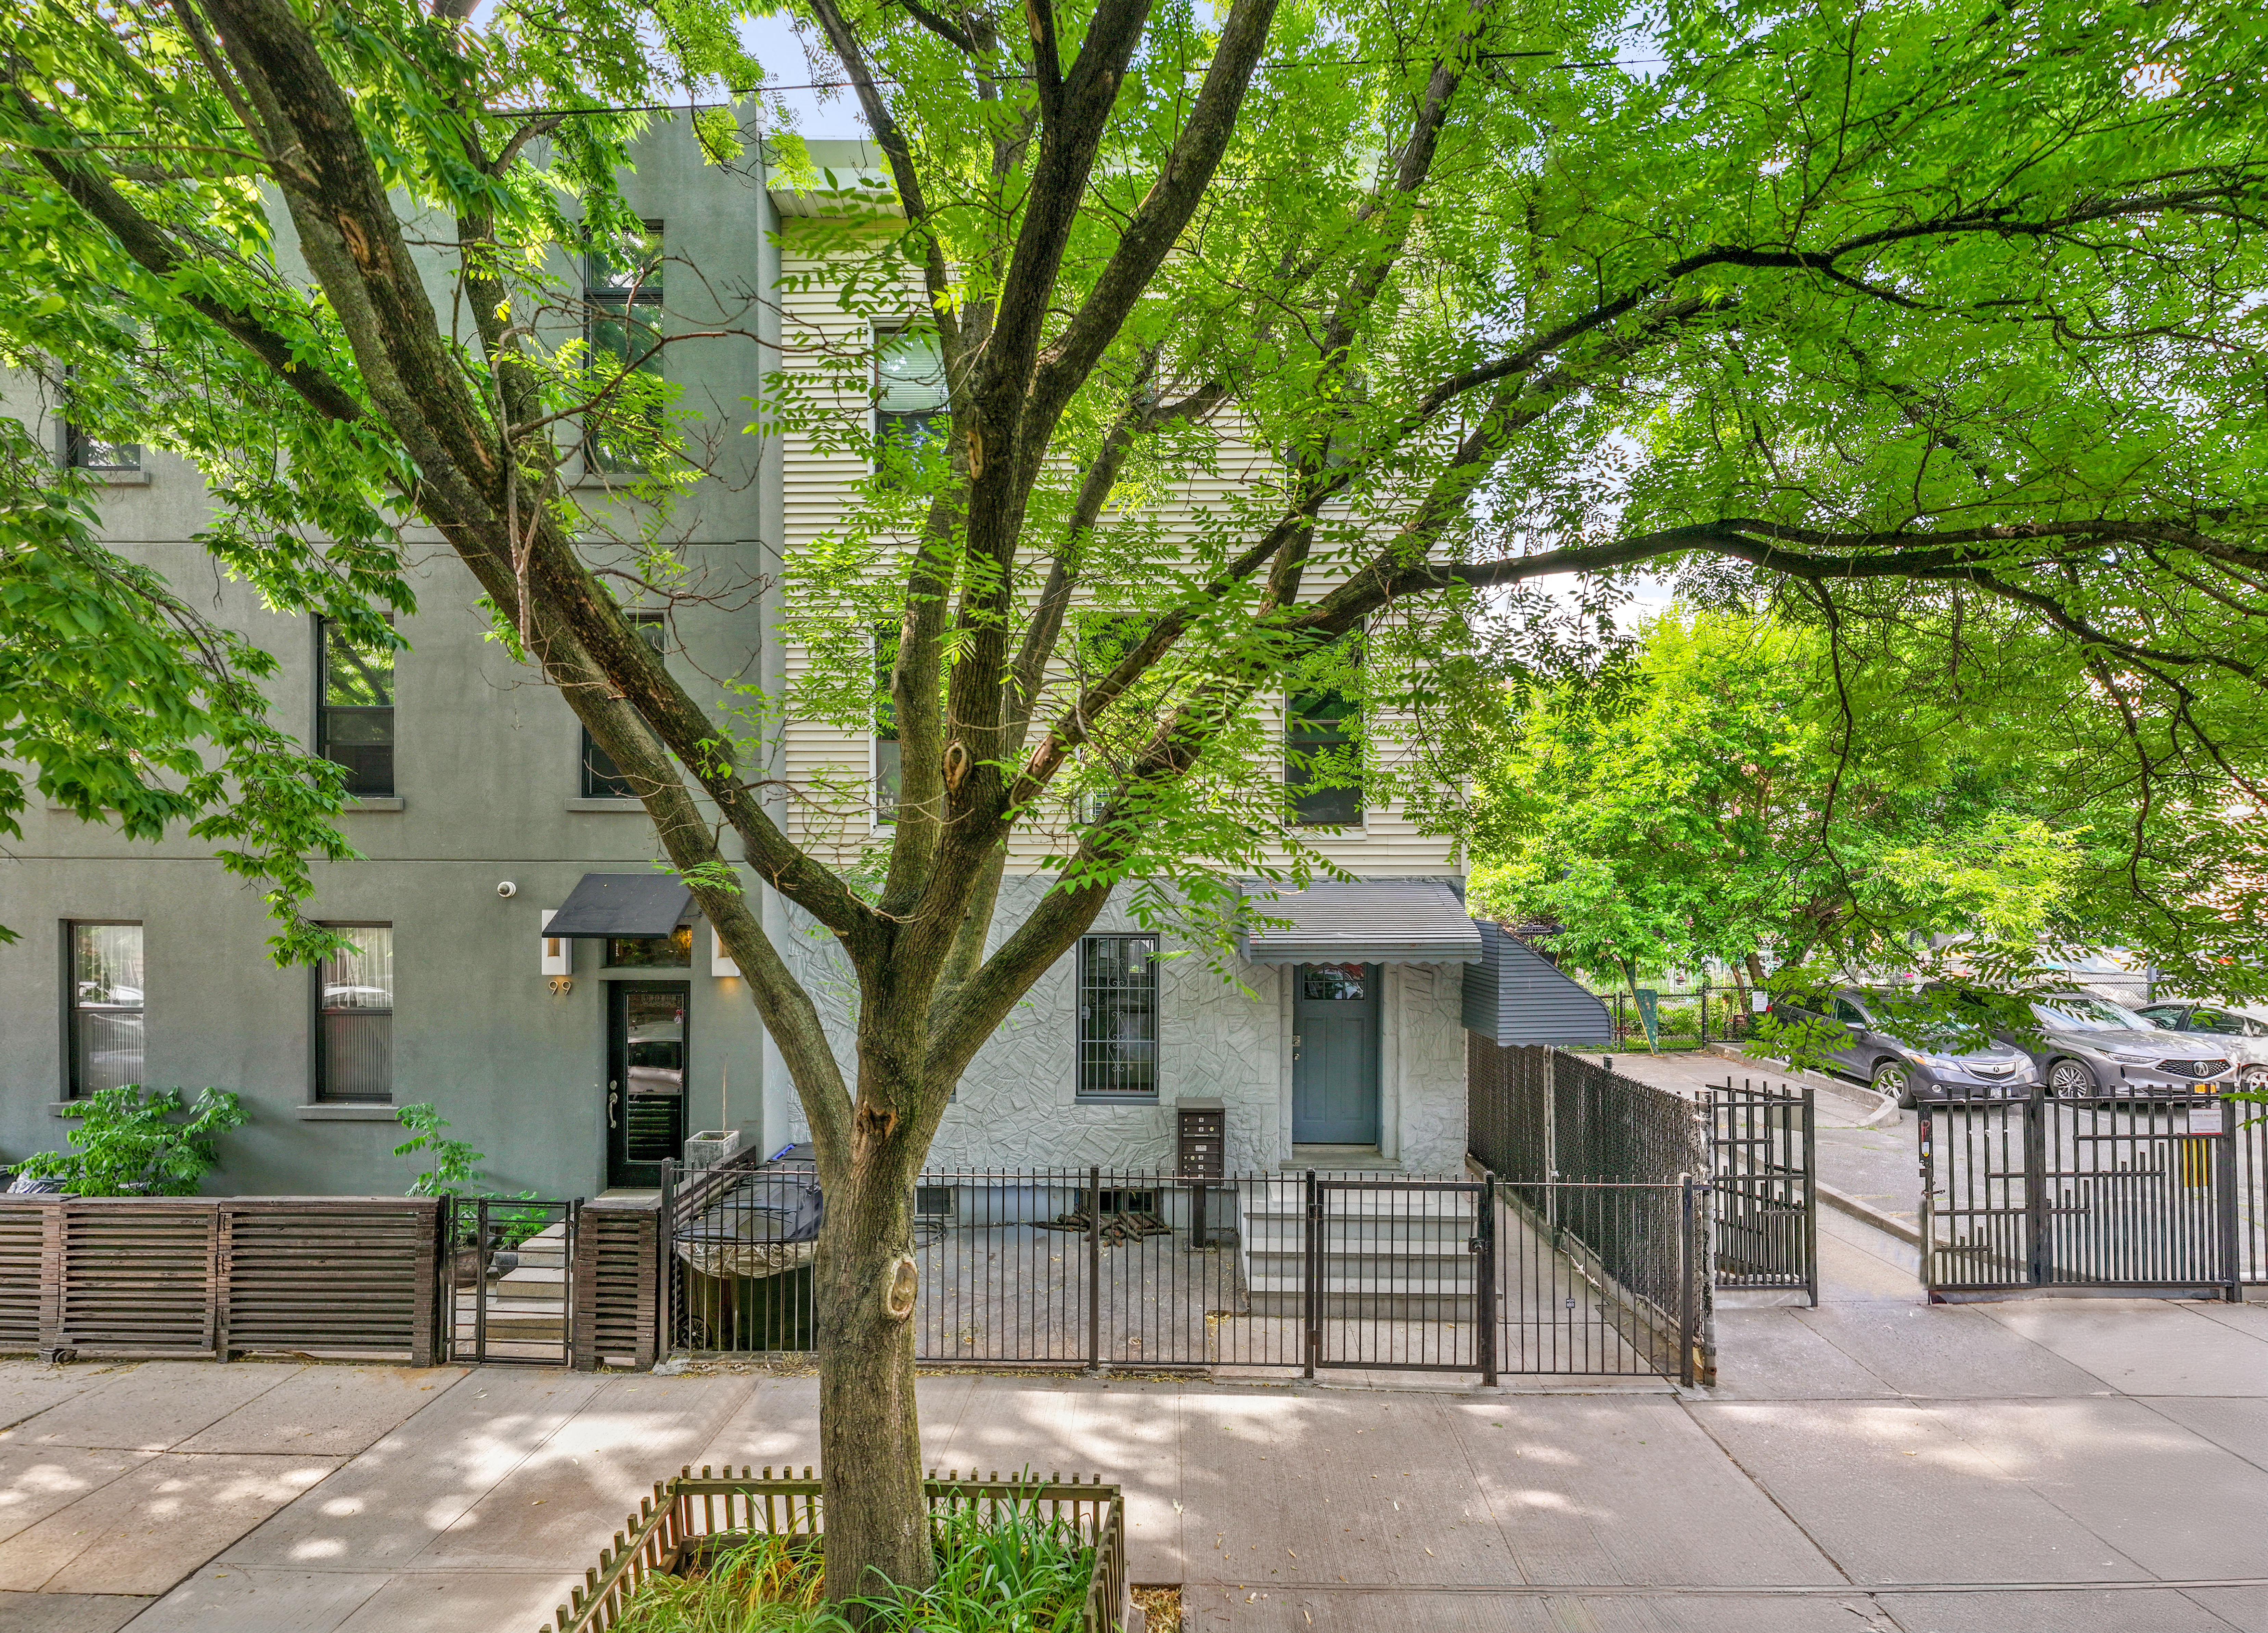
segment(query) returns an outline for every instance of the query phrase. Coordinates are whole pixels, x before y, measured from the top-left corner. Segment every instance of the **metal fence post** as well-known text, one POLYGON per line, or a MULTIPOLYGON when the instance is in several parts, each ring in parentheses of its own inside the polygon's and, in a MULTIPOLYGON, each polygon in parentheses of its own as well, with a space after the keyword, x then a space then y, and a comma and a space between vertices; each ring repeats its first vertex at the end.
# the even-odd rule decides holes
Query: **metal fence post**
POLYGON ((2027 1280, 2031 1286, 2046 1285, 2050 1279, 2051 1241, 2047 1224, 2046 1141, 2049 1107, 2044 1082, 2035 1083, 2027 1101, 2024 1127, 2024 1151, 2025 1214, 2029 1240, 2027 1246, 2027 1280))
POLYGON ((1812 1308, 1820 1304, 1820 1277, 1818 1237, 1818 1210, 1815 1092, 1807 1085, 1802 1092, 1802 1132, 1804 1210, 1803 1226, 1808 1298, 1812 1308))
POLYGON ((1694 1350, 1696 1313, 1694 1294, 1695 1272, 1694 1231, 1696 1215, 1694 1179, 1690 1173, 1680 1175, 1682 1192, 1682 1224, 1679 1254, 1680 1284, 1680 1382, 1689 1387, 1695 1383, 1694 1350))
POLYGON ((2234 1304, 2244 1302, 2238 1203, 2239 1180, 2237 1136, 2237 1102, 2224 1094, 2213 1097, 2221 1122, 2221 1133, 2217 1144, 2215 1167, 2217 1188, 2215 1201, 2226 1302, 2234 1304))
POLYGON ((1303 1243, 1303 1377, 1311 1379, 1315 1376, 1322 1340, 1322 1195, 1314 1170, 1307 1170, 1304 1177, 1303 1243))
POLYGON ((658 1357, 666 1358, 674 1353, 676 1342, 674 1299, 671 1297, 674 1252, 674 1197, 678 1164, 674 1159, 664 1159, 660 1166, 660 1195, 657 1221, 656 1282, 656 1321, 655 1349, 658 1357))
POLYGON ((1496 1175, 1491 1172, 1484 1174, 1479 1190, 1480 1214, 1476 1242, 1478 1252, 1478 1359, 1484 1386, 1493 1387, 1498 1384, 1498 1316, 1497 1284, 1496 1175))
POLYGON ((474 1254, 475 1317, 475 1360, 486 1361, 486 1335, 488 1304, 489 1232, 489 1201, 484 1196, 477 1202, 474 1254))
POLYGON ((1099 1375, 1102 1369, 1101 1308, 1101 1192, 1099 1165, 1090 1167, 1087 1244, 1087 1306, 1088 1372, 1099 1375))

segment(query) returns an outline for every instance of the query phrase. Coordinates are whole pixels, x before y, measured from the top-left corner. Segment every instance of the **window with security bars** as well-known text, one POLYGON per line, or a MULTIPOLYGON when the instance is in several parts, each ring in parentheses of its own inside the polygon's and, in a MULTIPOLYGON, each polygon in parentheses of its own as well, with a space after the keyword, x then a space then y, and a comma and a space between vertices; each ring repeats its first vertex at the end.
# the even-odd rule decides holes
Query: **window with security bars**
MULTIPOLYGON (((635 799, 639 795, 604 748, 597 745, 586 726, 581 728, 581 798, 635 799)), ((653 612, 633 612, 624 615, 657 655, 663 651, 663 614, 653 612)))
POLYGON ((144 984, 142 924, 114 923, 75 923, 67 926, 70 978, 68 1027, 70 1035, 69 1092, 71 1099, 88 1097, 102 1090, 143 1083, 144 1061, 144 984))
POLYGON ((1078 982, 1078 1098, 1098 1100, 1155 1100, 1158 1094, 1159 978, 1155 936, 1090 936, 1080 942, 1078 982))
POLYGON ((394 951, 391 925, 330 925, 350 945, 322 960, 319 970, 314 1099, 322 1102, 386 1103, 392 1098, 391 1024, 394 1009, 394 951))

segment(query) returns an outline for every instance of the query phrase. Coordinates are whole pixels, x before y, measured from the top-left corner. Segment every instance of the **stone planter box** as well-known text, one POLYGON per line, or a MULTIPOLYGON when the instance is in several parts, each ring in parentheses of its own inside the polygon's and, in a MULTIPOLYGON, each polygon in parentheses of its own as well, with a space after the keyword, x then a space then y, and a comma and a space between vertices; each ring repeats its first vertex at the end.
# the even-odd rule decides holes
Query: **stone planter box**
MULTIPOLYGON (((638 1585, 652 1574, 677 1574, 761 1533, 809 1536, 823 1533, 823 1486, 809 1467, 797 1478, 792 1469, 713 1473, 707 1466, 696 1475, 688 1466, 675 1479, 658 1483, 585 1576, 585 1583, 538 1633, 602 1633, 616 1625, 638 1585)), ((1048 1518, 1066 1521, 1095 1553, 1079 1633, 1135 1633, 1127 1573, 1124 1510, 1119 1486, 1051 1475, 1043 1480, 932 1474, 924 1485, 932 1512, 962 1504, 984 1510, 1016 1503, 1039 1508, 1048 1518)))

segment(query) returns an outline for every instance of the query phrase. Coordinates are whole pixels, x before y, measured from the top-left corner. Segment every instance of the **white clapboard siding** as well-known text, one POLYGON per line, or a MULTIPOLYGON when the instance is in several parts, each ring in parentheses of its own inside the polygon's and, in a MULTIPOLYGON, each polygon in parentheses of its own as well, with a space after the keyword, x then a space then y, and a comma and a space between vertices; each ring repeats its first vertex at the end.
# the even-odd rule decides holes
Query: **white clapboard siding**
MULTIPOLYGON (((818 448, 807 433, 788 435, 784 453, 785 546, 789 562, 838 525, 848 492, 866 474, 861 459, 818 448)), ((1361 835, 1314 840, 1316 851, 1359 876, 1435 876, 1454 871, 1449 840, 1423 835, 1395 808, 1369 812, 1361 835)), ((871 762, 871 739, 828 723, 792 717, 784 725, 784 765, 792 785, 808 791, 825 776, 867 777, 871 762)), ((816 354, 816 343, 863 345, 865 320, 842 311, 824 287, 784 295, 783 311, 787 368, 823 373, 829 364, 816 354), (798 336, 815 344, 799 357, 798 336)), ((1264 471, 1265 454, 1246 447, 1223 457, 1220 470, 1193 473, 1160 518, 1166 537, 1193 533, 1201 512, 1226 506, 1254 474, 1264 471)), ((876 840, 870 819, 841 820, 807 799, 791 801, 790 828, 792 836, 834 861, 876 840)), ((1063 848, 1062 835, 1022 835, 1012 850, 1012 870, 1031 872, 1044 856, 1063 848)), ((795 254, 792 223, 782 269, 791 276, 816 268, 817 262, 795 254)), ((806 671, 806 652, 792 643, 784 655, 792 682, 806 671)), ((864 413, 867 400, 846 394, 839 401, 846 414, 864 413)), ((1381 751, 1392 753, 1390 721, 1374 726, 1381 751)), ((919 297, 909 282, 909 305, 919 297)))

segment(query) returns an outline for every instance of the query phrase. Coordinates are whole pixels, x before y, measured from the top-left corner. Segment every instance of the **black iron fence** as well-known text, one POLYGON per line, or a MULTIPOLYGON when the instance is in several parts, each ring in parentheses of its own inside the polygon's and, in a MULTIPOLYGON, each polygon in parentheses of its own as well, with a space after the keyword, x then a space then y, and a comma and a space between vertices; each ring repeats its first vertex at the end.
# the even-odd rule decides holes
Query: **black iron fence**
POLYGON ((2211 1291, 2236 1301, 2245 1283, 2268 1280, 2268 1221, 2263 1221, 2263 1179, 2268 1173, 2268 1145, 2257 1107, 2217 1094, 2133 1091, 2114 1098, 2051 1098, 2036 1089, 2029 1100, 1925 1101, 1920 1109, 1923 1273, 1933 1297, 2026 1288, 2211 1291))
POLYGON ((1715 1232, 1715 1284, 1719 1289, 1805 1291, 1814 1306, 1819 1303, 1815 1116, 1812 1089, 1777 1087, 1744 1079, 1736 1088, 1729 1079, 1707 1092, 1715 1232))
MULTIPOLYGON (((1109 1173, 1087 1170, 966 1170, 924 1174, 913 1196, 919 1291, 913 1326, 924 1364, 1165 1371, 1242 1369, 1312 1375, 1329 1369, 1506 1372, 1677 1374, 1706 1348, 1692 1337, 1707 1314, 1691 1273, 1706 1208, 1683 1187, 1554 1182, 1515 1191, 1484 1177, 1408 1178, 1372 1173, 1252 1173, 1198 1183, 1169 1175, 1109 1173)), ((808 1166, 782 1164, 667 1173, 669 1342, 682 1350, 800 1352, 812 1348, 820 1195, 808 1166)))
POLYGON ((446 1204, 443 1288, 448 1315, 448 1358, 459 1361, 568 1365, 574 1359, 573 1277, 580 1203, 576 1201, 482 1198, 451 1198, 446 1204))
MULTIPOLYGON (((1750 992, 1741 988, 1701 986, 1681 991, 1652 990, 1656 1021, 1655 1046, 1673 1049, 1696 1049, 1712 1041, 1737 1042, 1749 1036, 1755 1017, 1750 992)), ((1608 1005, 1618 1043, 1644 1046, 1648 1041, 1642 1009, 1627 989, 1596 994, 1608 1005)))

